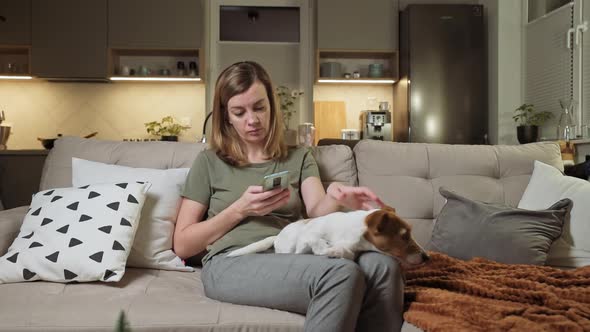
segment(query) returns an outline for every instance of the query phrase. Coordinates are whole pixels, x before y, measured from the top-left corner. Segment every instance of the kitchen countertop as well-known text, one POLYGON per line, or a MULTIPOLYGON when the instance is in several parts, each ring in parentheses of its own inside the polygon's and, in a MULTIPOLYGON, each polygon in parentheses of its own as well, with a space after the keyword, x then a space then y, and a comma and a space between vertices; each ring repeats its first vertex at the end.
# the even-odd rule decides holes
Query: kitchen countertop
POLYGON ((0 150, 0 155, 47 155, 49 152, 49 150, 41 149, 23 149, 21 150, 0 150))

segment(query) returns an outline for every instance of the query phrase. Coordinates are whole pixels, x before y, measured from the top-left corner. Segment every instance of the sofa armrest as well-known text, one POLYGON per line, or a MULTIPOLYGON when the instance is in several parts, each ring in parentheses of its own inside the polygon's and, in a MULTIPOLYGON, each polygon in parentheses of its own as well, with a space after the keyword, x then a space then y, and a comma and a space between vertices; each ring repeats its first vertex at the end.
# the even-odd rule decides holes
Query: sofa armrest
POLYGON ((27 206, 22 206, 16 208, 0 211, 0 256, 4 255, 7 251, 8 247, 11 245, 15 238, 18 234, 22 223, 29 207, 27 206))

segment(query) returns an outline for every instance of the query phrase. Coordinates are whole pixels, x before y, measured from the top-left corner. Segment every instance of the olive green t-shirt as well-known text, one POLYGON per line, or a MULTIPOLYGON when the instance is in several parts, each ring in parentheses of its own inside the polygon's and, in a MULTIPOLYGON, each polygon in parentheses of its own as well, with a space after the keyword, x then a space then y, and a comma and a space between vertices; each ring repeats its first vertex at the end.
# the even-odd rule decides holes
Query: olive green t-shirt
POLYGON ((238 200, 250 185, 261 185, 264 176, 281 171, 289 170, 289 181, 290 199, 286 205, 266 216, 247 217, 217 241, 207 247, 208 254, 203 258, 203 264, 216 254, 236 249, 270 236, 277 235, 284 226, 303 217, 304 209, 301 198, 300 189, 301 184, 307 177, 314 176, 319 178, 319 172, 317 164, 309 148, 290 149, 287 158, 283 161, 271 161, 240 167, 229 165, 219 158, 213 150, 204 150, 197 156, 189 172, 182 196, 208 206, 207 217, 210 219, 238 200))

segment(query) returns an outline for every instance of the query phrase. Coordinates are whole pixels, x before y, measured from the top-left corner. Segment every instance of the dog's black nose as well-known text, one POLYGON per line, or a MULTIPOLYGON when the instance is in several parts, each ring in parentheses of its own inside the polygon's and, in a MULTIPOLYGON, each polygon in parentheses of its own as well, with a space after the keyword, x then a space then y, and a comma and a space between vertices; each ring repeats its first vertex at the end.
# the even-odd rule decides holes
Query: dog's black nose
POLYGON ((428 261, 429 259, 430 261, 430 257, 426 252, 422 252, 421 257, 424 262, 428 261))

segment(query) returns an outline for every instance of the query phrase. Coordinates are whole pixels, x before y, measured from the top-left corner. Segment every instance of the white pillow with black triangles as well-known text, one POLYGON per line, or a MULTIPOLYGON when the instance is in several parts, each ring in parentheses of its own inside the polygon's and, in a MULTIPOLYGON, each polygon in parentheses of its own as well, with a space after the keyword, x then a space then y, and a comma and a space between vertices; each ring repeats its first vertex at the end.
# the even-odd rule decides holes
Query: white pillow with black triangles
POLYGON ((81 282, 96 281, 117 282, 122 278, 133 241, 149 184, 131 182, 125 183, 92 185, 76 188, 61 188, 42 191, 34 195, 18 235, 4 256, 0 257, 0 283, 5 283, 40 280, 59 282, 81 282))

